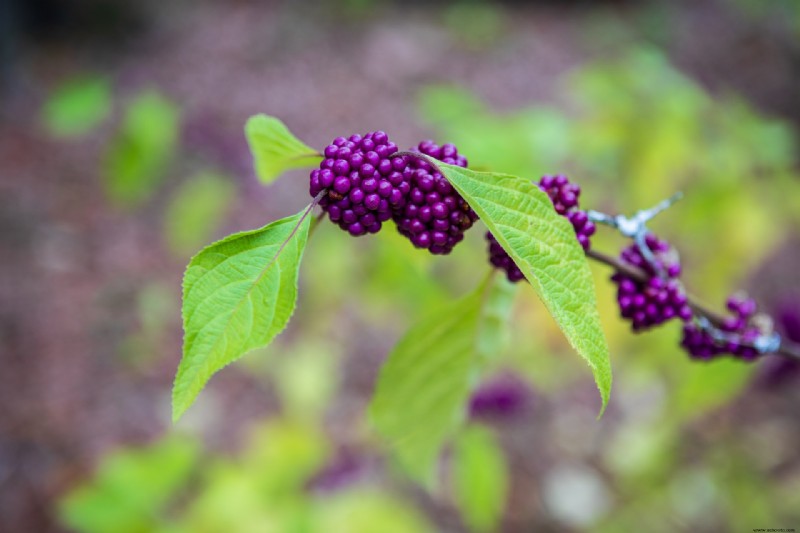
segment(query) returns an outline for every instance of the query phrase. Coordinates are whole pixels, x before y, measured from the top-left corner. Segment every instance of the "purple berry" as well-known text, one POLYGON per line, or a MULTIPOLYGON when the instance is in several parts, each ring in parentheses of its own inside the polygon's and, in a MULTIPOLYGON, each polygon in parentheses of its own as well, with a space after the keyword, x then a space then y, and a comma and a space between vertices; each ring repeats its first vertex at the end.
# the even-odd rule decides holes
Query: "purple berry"
POLYGON ((489 259, 491 264, 495 267, 504 270, 509 281, 513 283, 525 279, 524 275, 522 272, 490 232, 486 232, 485 237, 489 243, 489 259))
POLYGON ((357 134, 348 137, 338 137, 324 149, 325 158, 320 164, 320 168, 311 172, 309 190, 312 198, 325 191, 319 204, 333 222, 355 237, 379 231, 383 222, 391 218, 393 210, 404 208, 406 201, 406 193, 410 188, 404 173, 409 166, 406 158, 392 156, 398 149, 381 130, 361 136, 357 134))
POLYGON ((533 391, 527 383, 511 373, 502 373, 481 384, 478 389, 474 391, 470 399, 469 412, 471 418, 492 420, 505 419, 510 420, 530 409, 533 403, 534 397, 533 391))
MULTIPOLYGON (((409 158, 408 171, 404 171, 409 186, 405 202, 399 206, 393 205, 393 218, 400 233, 408 238, 416 247, 426 249, 434 255, 449 254, 457 243, 463 239, 463 234, 477 220, 477 216, 462 197, 455 191, 443 175, 422 159, 409 158)), ((431 157, 442 160, 444 154, 459 166, 466 167, 467 161, 451 143, 440 147, 428 140, 419 144, 415 150, 431 157)))
MULTIPOLYGON (((567 177, 563 175, 545 175, 540 179, 539 186, 550 197, 556 211, 567 218, 572 225, 579 243, 585 251, 590 249, 590 238, 595 232, 596 228, 594 223, 590 221, 586 212, 578 210, 579 197, 581 191, 578 185, 570 183, 567 177)), ((506 271, 506 275, 510 281, 515 282, 524 279, 522 273, 498 243, 492 234, 487 231, 486 238, 489 243, 489 251, 491 264, 506 271)))
POLYGON ((726 317, 718 329, 728 338, 716 339, 712 333, 702 328, 698 324, 687 322, 684 327, 681 345, 689 354, 691 358, 698 360, 711 360, 725 354, 729 354, 736 358, 747 361, 753 361, 761 354, 752 346, 761 334, 759 328, 751 324, 750 320, 756 312, 756 305, 754 300, 748 298, 732 297, 727 300, 727 308, 733 315, 726 317))
POLYGON ((617 286, 617 299, 622 317, 632 321, 632 329, 636 332, 656 326, 676 317, 684 321, 690 321, 693 315, 677 276, 680 271, 676 256, 670 253, 671 246, 653 235, 648 235, 645 240, 647 246, 654 255, 667 276, 662 279, 641 254, 639 248, 634 243, 621 252, 621 260, 644 271, 649 278, 644 282, 633 279, 620 272, 613 275, 611 279, 617 286))

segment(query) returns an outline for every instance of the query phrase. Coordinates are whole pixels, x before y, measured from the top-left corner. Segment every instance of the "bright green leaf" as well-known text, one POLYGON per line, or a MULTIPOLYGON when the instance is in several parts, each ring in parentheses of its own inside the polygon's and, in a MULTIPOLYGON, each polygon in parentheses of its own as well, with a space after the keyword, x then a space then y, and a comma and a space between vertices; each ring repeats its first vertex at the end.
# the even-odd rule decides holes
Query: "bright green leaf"
POLYGON ((177 420, 191 404, 213 374, 249 351, 267 345, 286 325, 295 307, 299 266, 306 243, 311 219, 309 206, 300 213, 274 222, 262 228, 232 235, 207 247, 192 259, 185 273, 183 287, 183 310, 184 339, 183 354, 173 388, 173 419, 177 420))
POLYGON ((49 132, 56 137, 76 137, 87 133, 104 121, 108 116, 111 110, 111 90, 109 81, 102 77, 93 76, 68 81, 55 90, 46 103, 43 110, 43 120, 49 132))
POLYGON ((119 133, 112 143, 104 161, 104 173, 107 192, 112 200, 123 207, 133 207, 151 196, 164 177, 168 163, 174 154, 178 138, 179 120, 179 111, 175 105, 156 92, 150 90, 140 95, 128 105, 119 133))
POLYGON ((165 214, 164 233, 169 246, 176 254, 186 256, 208 241, 221 223, 235 195, 235 190, 231 182, 213 172, 205 171, 194 176, 183 184, 176 193, 165 214))
POLYGON ((399 461, 412 476, 430 485, 432 481, 433 467, 440 448, 456 426, 463 420, 466 402, 470 388, 470 381, 476 361, 476 347, 483 292, 483 285, 479 290, 429 315, 410 329, 390 354, 381 371, 370 409, 370 416, 379 433, 388 440, 399 461))
POLYGON ((602 399, 601 415, 608 401, 611 385, 611 372, 608 349, 597 311, 594 283, 585 255, 568 220, 556 213, 548 196, 528 180, 510 175, 474 171, 447 164, 435 162, 456 190, 463 196, 526 276, 572 345, 591 367, 602 399))
POLYGON ((501 518, 505 506, 508 487, 508 470, 504 455, 492 433, 486 429, 478 426, 468 428, 455 442, 453 460, 453 478, 455 499, 465 523, 474 531, 488 531, 496 529, 501 518))
POLYGON ((288 129, 284 123, 275 117, 259 114, 250 118, 245 125, 245 133, 253 157, 257 175, 263 183, 268 184, 272 182, 281 174, 287 170, 297 168, 311 167, 319 164, 322 158, 320 153, 309 147, 294 136, 288 129))

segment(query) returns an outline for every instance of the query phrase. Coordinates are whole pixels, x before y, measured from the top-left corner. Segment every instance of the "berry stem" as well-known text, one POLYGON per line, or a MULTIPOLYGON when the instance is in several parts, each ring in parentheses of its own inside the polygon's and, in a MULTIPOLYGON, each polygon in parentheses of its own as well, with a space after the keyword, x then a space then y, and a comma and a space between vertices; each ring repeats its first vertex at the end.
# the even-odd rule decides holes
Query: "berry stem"
MULTIPOLYGON (((327 190, 323 190, 317 194, 307 208, 301 219, 301 222, 306 217, 316 208, 320 201, 324 196, 327 190)), ((324 213, 322 213, 312 218, 310 225, 308 235, 308 239, 312 236, 315 230, 324 217, 324 213)))
MULTIPOLYGON (((636 267, 627 264, 619 260, 615 257, 610 256, 594 249, 586 251, 587 257, 608 266, 630 278, 640 282, 646 282, 649 278, 646 272, 636 267)), ((709 309, 697 301, 694 297, 687 295, 688 303, 694 312, 698 315, 706 318, 715 326, 719 326, 723 323, 724 319, 721 315, 709 309)), ((800 345, 795 344, 782 337, 780 347, 773 353, 800 361, 800 345)))

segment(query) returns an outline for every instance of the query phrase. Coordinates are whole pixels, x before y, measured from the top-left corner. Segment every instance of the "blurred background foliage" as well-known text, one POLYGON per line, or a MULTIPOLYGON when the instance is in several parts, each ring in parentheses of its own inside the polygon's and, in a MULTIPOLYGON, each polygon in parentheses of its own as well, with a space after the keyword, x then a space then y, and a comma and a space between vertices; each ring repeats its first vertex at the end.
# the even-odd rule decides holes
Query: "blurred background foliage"
MULTIPOLYGON (((0 515, 9 531, 149 532, 600 531, 744 530, 800 525, 799 369, 782 361, 693 363, 679 349, 677 323, 635 337, 619 318, 607 268, 593 265, 615 376, 610 407, 596 422, 598 400, 591 378, 529 287, 514 288, 507 331, 499 331, 468 411, 469 421, 442 454, 438 487, 430 493, 412 483, 368 425, 365 412, 380 364, 396 340, 420 317, 471 291, 489 271, 481 225, 448 257, 422 255, 391 229, 371 238, 350 239, 328 223, 317 228, 303 261, 298 309, 288 330, 268 349, 256 351, 215 378, 178 427, 168 425, 168 392, 180 352, 180 274, 193 252, 226 233, 256 227, 297 210, 308 200, 306 174, 295 170, 266 189, 255 179, 242 130, 246 117, 264 111, 280 117, 308 144, 320 148, 336 135, 381 128, 404 146, 428 137, 457 144, 473 167, 531 177, 563 171, 582 185, 582 206, 629 214, 682 190, 685 198, 654 221, 651 228, 680 248, 688 289, 719 310, 729 292, 740 287, 756 295, 782 331, 800 342, 800 212, 797 103, 800 8, 792 1, 450 3, 318 2, 307 5, 201 2, 184 25, 177 21, 181 10, 149 1, 129 8, 107 0, 55 2, 16 3, 18 42, 5 33, 3 49, 26 52, 3 63, 4 94, 0 141, 4 160, 1 248, 8 260, 1 287, 4 373, 4 409, 0 434, 0 515)), ((593 246, 613 254, 625 241, 602 228, 593 246)))

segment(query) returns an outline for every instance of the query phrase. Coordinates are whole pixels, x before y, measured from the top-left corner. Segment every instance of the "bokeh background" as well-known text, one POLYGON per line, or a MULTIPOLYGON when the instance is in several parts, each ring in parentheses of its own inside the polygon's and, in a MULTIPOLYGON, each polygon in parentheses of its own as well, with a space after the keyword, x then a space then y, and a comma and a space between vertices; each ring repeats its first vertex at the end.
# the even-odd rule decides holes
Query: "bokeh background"
MULTIPOLYGON (((488 272, 482 226, 477 225, 450 257, 434 258, 418 252, 390 229, 375 237, 352 239, 326 223, 315 233, 303 263, 298 309, 289 327, 270 348, 249 355, 217 375, 177 427, 169 422, 170 387, 181 354, 180 284, 183 268, 193 253, 216 238, 294 213, 307 203, 307 173, 292 172, 268 188, 256 181, 242 128, 248 116, 261 112, 278 116, 307 144, 320 148, 339 135, 383 129, 402 147, 426 138, 456 143, 473 166, 532 177, 564 171, 583 186, 582 206, 629 214, 682 190, 686 198, 654 221, 652 228, 680 247, 687 286, 705 302, 721 310, 727 294, 741 287, 757 298, 781 332, 800 343, 800 174, 797 131, 800 120, 800 3, 793 0, 402 2, 360 0, 297 2, 220 1, 6 0, 0 7, 0 528, 2 532, 477 531, 494 492, 504 504, 499 531, 724 531, 800 527, 800 366, 772 356, 751 365, 727 360, 698 365, 679 350, 677 324, 635 337, 618 317, 608 269, 593 266, 616 379, 606 416, 596 421, 599 399, 589 371, 569 347, 528 286, 516 288, 508 341, 473 398, 468 437, 443 455, 439 488, 425 492, 397 469, 364 414, 381 364, 401 334, 425 312, 471 290, 488 272)), ((614 254, 625 242, 601 228, 594 247, 614 254)))

